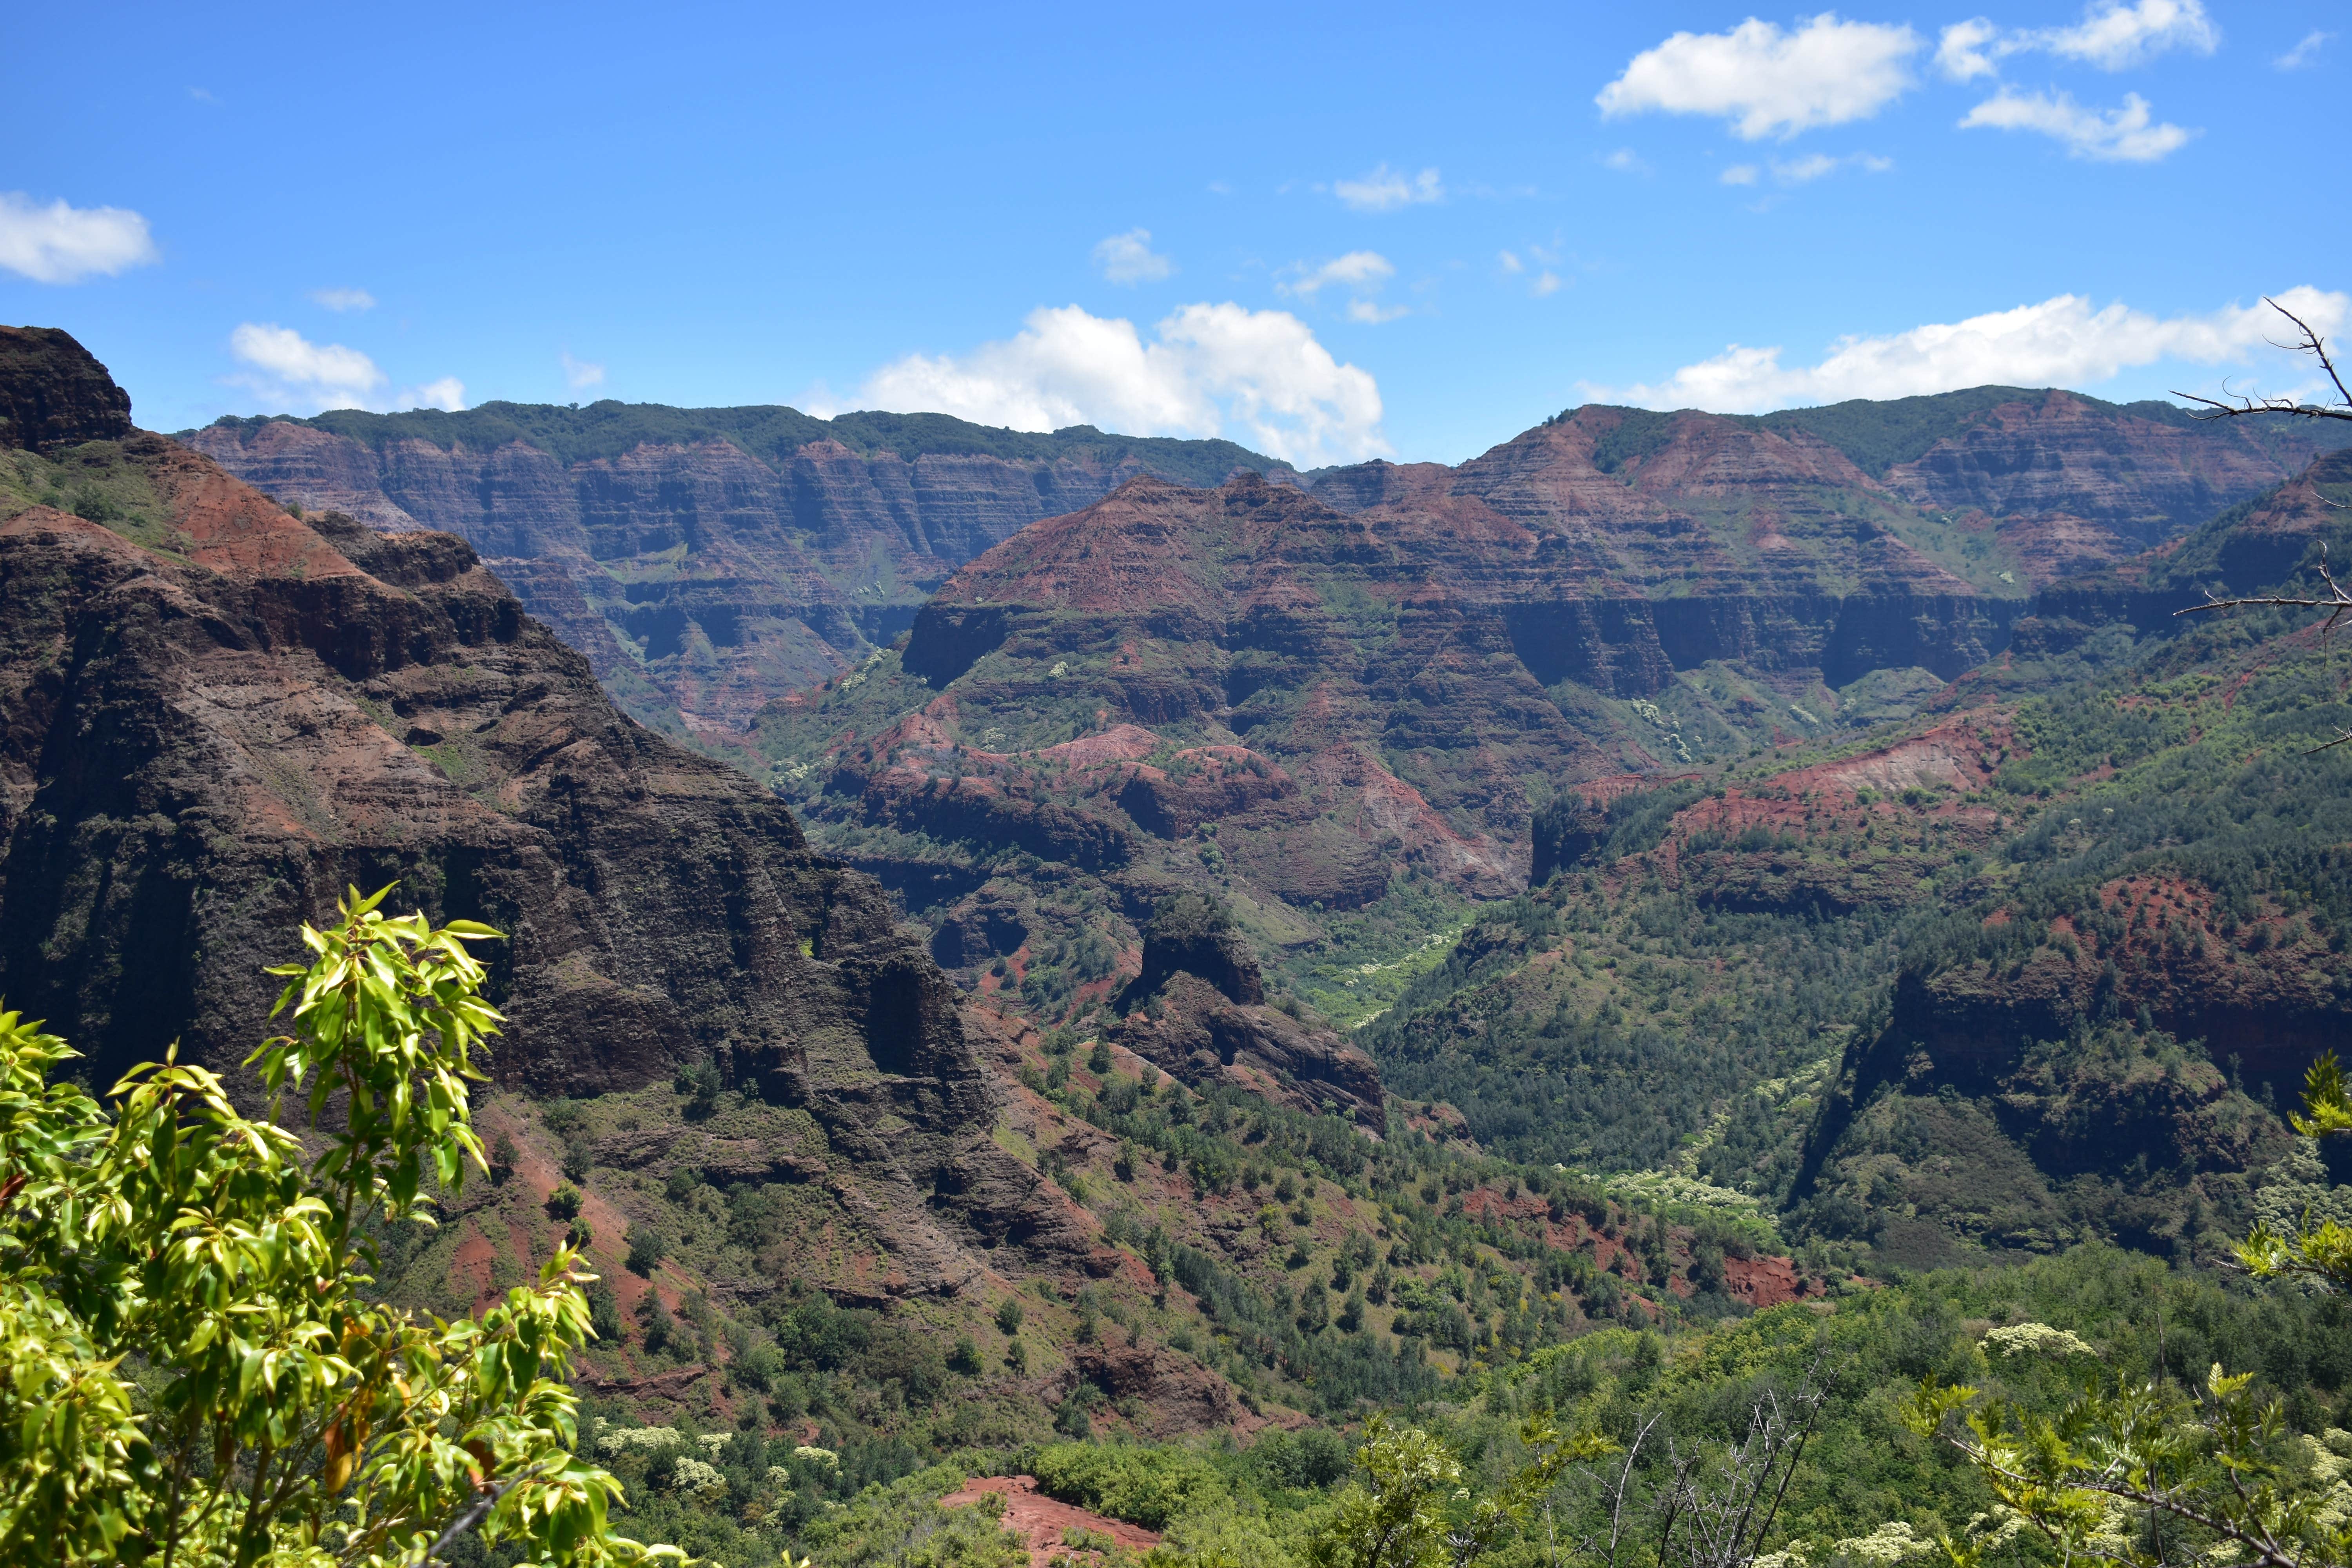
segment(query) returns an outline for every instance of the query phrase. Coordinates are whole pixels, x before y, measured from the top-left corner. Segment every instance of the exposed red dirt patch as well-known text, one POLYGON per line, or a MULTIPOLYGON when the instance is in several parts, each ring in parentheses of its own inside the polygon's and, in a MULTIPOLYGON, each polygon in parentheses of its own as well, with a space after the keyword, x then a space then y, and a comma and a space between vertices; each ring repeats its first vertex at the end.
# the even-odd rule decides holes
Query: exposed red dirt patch
POLYGON ((1158 1544, 1159 1536, 1134 1525, 1102 1516, 1041 1494, 1034 1477, 1021 1475, 974 1479, 940 1500, 941 1507, 955 1508, 973 1505, 988 1495, 1004 1499, 1003 1528, 1022 1537, 1028 1546, 1031 1568, 1045 1568, 1050 1560, 1063 1553, 1066 1531, 1082 1530, 1110 1538, 1120 1546, 1139 1552, 1158 1544))

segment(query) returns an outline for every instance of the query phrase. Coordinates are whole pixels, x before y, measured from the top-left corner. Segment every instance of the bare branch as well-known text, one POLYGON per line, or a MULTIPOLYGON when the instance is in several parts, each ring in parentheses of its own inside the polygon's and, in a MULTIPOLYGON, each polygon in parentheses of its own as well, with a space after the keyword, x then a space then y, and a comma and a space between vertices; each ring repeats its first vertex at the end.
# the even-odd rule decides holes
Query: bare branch
POLYGON ((2196 418, 2214 419, 2268 414, 2313 418, 2352 420, 2352 395, 2328 352, 2325 340, 2304 321, 2275 301, 2266 298, 2264 301, 2296 327, 2300 337, 2294 343, 2273 343, 2277 347, 2313 355, 2336 388, 2339 399, 2334 404, 2303 404, 2291 398, 2267 397, 2258 400, 2241 395, 2233 402, 2176 391, 2173 395, 2206 407, 2196 418))
MULTIPOLYGON (((2328 597, 2302 597, 2291 595, 2261 595, 2224 599, 2214 597, 2208 589, 2207 602, 2174 612, 2177 617, 2208 611, 2258 607, 2324 609, 2329 612, 2320 629, 2323 656, 2332 663, 2332 636, 2339 622, 2352 610, 2352 595, 2334 577, 2326 559, 2326 545, 2323 540, 2316 568, 2328 591, 2328 597)), ((2336 739, 2302 753, 2310 756, 2352 741, 2352 729, 2340 731, 2336 739)))

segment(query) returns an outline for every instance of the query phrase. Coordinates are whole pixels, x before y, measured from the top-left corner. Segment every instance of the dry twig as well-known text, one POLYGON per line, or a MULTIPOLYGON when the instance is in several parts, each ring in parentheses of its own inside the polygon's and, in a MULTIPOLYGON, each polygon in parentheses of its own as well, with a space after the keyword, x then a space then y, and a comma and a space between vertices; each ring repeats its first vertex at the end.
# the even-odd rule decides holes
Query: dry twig
MULTIPOLYGON (((2217 610, 2260 607, 2325 609, 2329 612, 2320 629, 2324 656, 2332 659, 2330 640, 2336 625, 2352 608, 2352 597, 2334 577, 2326 561, 2326 547, 2323 541, 2316 568, 2329 593, 2324 597, 2300 597, 2285 595, 2264 595, 2223 599, 2208 593, 2207 602, 2175 612, 2176 616, 2217 610)), ((2352 742, 2352 729, 2341 730, 2336 739, 2304 752, 2308 756, 2352 742)))
POLYGON ((2210 419, 2274 414, 2313 418, 2352 420, 2352 395, 2327 351, 2325 341, 2308 323, 2267 297, 2264 300, 2296 327, 2300 335, 2295 342, 2273 345, 2315 356, 2339 395, 2336 403, 2306 404, 2286 397, 2266 397, 2257 400, 2241 395, 2234 402, 2178 392, 2173 395, 2203 405, 2205 410, 2195 416, 2210 419))

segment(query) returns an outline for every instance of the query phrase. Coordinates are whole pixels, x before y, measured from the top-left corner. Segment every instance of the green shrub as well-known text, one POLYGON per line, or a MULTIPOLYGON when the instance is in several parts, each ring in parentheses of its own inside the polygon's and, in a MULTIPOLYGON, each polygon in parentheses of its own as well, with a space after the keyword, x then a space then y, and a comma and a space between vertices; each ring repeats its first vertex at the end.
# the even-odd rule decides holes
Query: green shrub
POLYGON ((631 1225, 626 1236, 627 1252, 625 1266, 631 1272, 648 1278, 667 1255, 668 1241, 660 1232, 644 1224, 631 1225))
POLYGON ((1041 1489, 1050 1496, 1151 1530, 1163 1529, 1171 1519, 1224 1498, 1225 1487, 1203 1457, 1188 1449, 1115 1447, 1074 1442, 1051 1445, 1040 1450, 1033 1467, 1041 1489))

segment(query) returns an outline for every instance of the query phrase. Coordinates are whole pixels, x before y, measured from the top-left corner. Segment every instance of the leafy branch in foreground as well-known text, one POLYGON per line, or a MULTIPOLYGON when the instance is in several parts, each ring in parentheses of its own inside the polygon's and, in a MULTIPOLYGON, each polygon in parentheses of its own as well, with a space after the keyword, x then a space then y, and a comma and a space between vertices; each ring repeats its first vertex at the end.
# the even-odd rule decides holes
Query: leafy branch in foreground
POLYGON ((1371 1417, 1355 1460, 1364 1478, 1344 1492, 1311 1549, 1318 1568, 1467 1568, 1527 1523, 1572 1464, 1616 1452, 1615 1443, 1595 1433, 1561 1434, 1548 1415, 1538 1415, 1523 1423, 1520 1440, 1536 1456, 1496 1491, 1465 1510, 1463 1466, 1443 1440, 1417 1427, 1394 1428, 1382 1415, 1371 1417))
POLYGON ((75 1086, 47 1080, 76 1052, 14 1013, 0 1015, 0 1559, 18 1564, 419 1564, 469 1531, 552 1563, 626 1563, 680 1554, 614 1536, 606 1520, 620 1483, 578 1458, 568 1359, 591 1335, 580 1256, 561 1247, 538 1278, 473 1319, 452 1323, 368 1300, 372 1249, 353 1238, 366 1220, 424 1219, 425 1163, 452 1190, 481 1151, 468 1122, 470 1054, 502 1021, 478 995, 484 973, 464 944, 499 935, 485 926, 380 915, 386 890, 344 898, 332 929, 301 931, 312 961, 279 967, 293 1033, 269 1040, 251 1057, 272 1092, 307 1084, 313 1124, 335 1110, 326 1152, 310 1163, 292 1132, 238 1114, 215 1074, 175 1059, 134 1068, 111 1092, 112 1114, 75 1086))
MULTIPOLYGON (((2325 1494, 2302 1481, 2278 1405, 2247 1391, 2252 1373, 2227 1375, 2217 1363, 2194 1401, 2152 1380, 2103 1390, 2094 1382, 2053 1419, 2033 1415, 2011 1401, 1980 1401, 1977 1389, 1925 1380, 1903 1408, 1906 1424, 1921 1436, 1950 1444, 1974 1467, 2008 1514, 2042 1537, 2063 1563, 2085 1559, 2144 1568, 2332 1568, 2352 1559, 2352 1530, 2326 1512, 2325 1494)), ((2002 1532, 1938 1540, 1954 1568, 1976 1568, 2002 1532)))
MULTIPOLYGON (((2258 1278, 2306 1278, 2336 1291, 2352 1293, 2352 1231, 2332 1218, 2314 1227, 2307 1214, 2298 1223, 2294 1237, 2282 1237, 2259 1225, 2237 1250, 2240 1261, 2258 1278)), ((2297 1133, 2315 1140, 2352 1132, 2352 1104, 2337 1058, 2332 1051, 2322 1056, 2306 1073, 2305 1111, 2290 1118, 2297 1133)))

